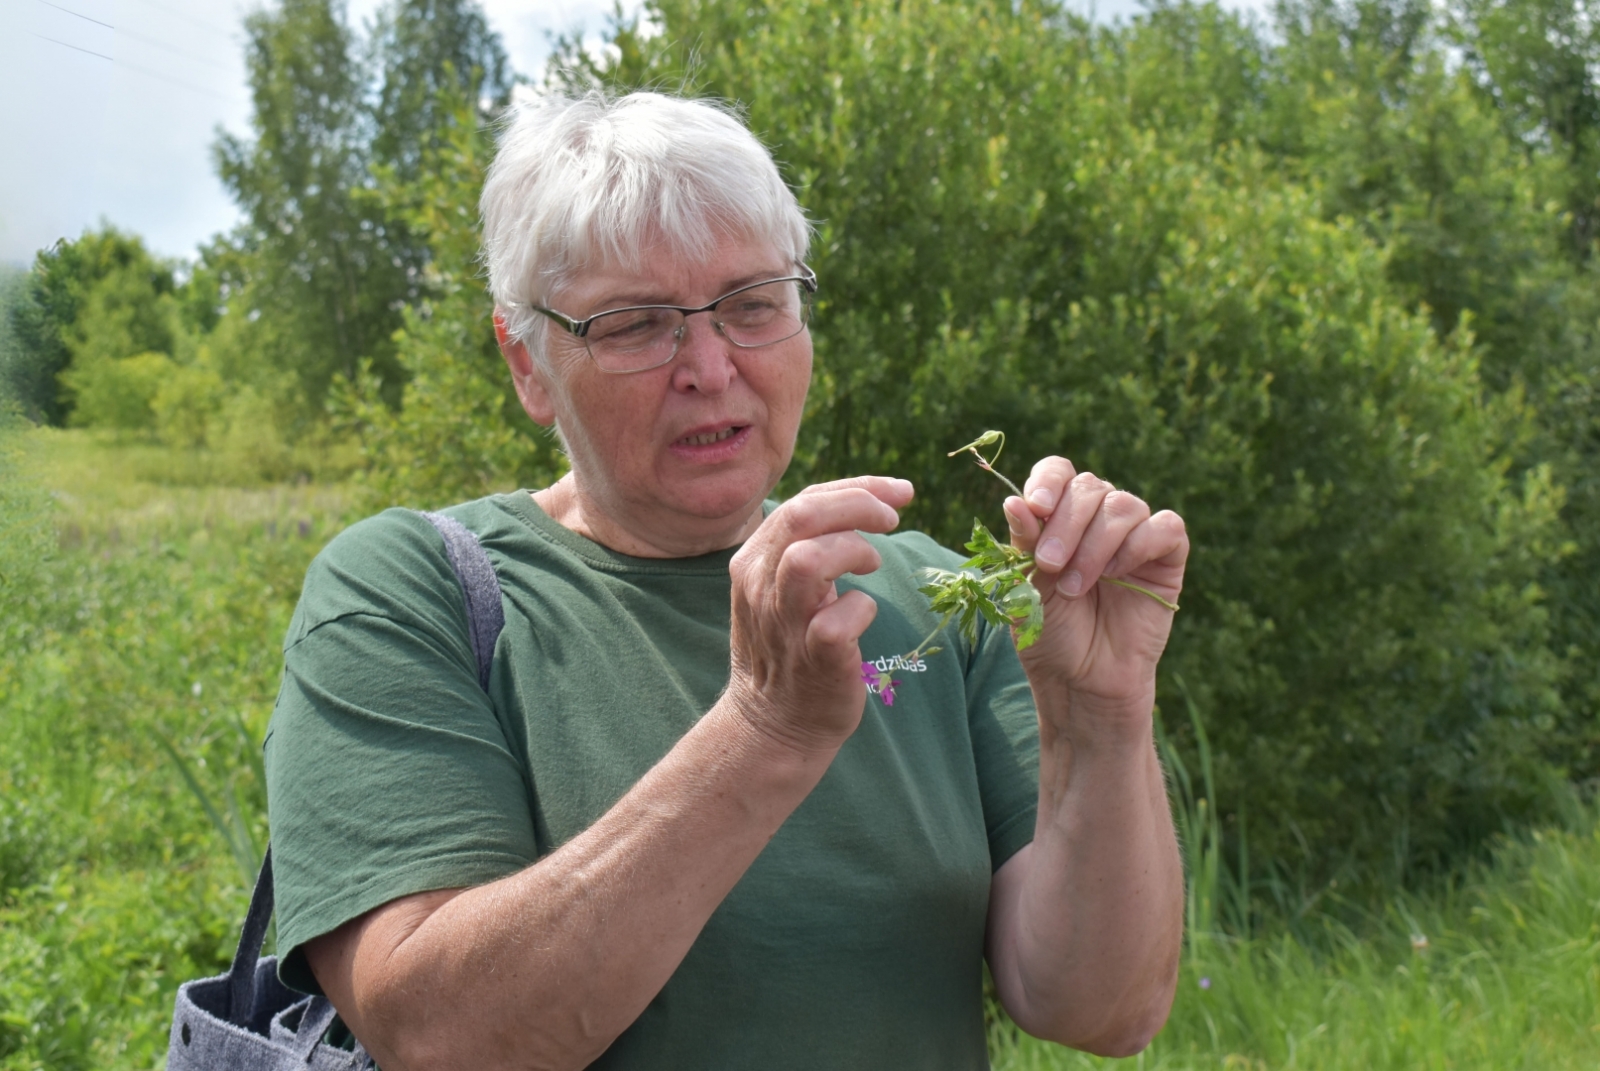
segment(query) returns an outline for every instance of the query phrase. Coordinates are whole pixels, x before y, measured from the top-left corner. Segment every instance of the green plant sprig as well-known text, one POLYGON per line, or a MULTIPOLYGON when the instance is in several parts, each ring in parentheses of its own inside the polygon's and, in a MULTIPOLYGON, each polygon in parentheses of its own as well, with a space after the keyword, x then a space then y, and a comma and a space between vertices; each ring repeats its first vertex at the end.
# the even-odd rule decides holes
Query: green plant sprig
MULTIPOLYGON (((971 540, 965 546, 972 555, 956 570, 929 568, 922 570, 926 582, 919 590, 930 599, 930 608, 941 616, 937 625, 907 657, 914 658, 939 652, 940 648, 927 646, 952 620, 970 642, 976 642, 979 618, 999 627, 1014 627, 1016 647, 1020 652, 1036 642, 1043 629, 1042 597, 1030 580, 1036 565, 1033 556, 995 538, 985 525, 975 519, 971 540)), ((993 466, 1004 447, 1005 433, 992 429, 947 456, 970 453, 978 466, 1004 483, 1018 497, 1023 496, 1019 487, 993 466), (980 450, 992 444, 996 447, 991 457, 985 457, 980 450)), ((1101 581, 1142 594, 1175 613, 1180 607, 1147 588, 1119 579, 1101 576, 1101 581)))

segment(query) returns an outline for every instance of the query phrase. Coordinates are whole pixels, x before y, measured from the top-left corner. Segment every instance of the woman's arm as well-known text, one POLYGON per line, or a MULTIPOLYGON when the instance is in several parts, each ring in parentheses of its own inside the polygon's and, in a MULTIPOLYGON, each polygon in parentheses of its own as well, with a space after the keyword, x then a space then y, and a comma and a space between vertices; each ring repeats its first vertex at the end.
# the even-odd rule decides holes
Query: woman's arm
POLYGON ((1047 621, 1041 640, 1021 656, 1039 709, 1041 756, 1039 804, 1034 842, 1000 867, 992 887, 987 953, 1001 1000, 1017 1024, 1033 1034, 1098 1053, 1122 1056, 1142 1050, 1166 1020, 1176 987, 1183 914, 1183 876, 1161 770, 1152 739, 1155 669, 1170 630, 1172 613, 1144 594, 1097 582, 1102 577, 1127 578, 1176 603, 1189 547, 1182 521, 1170 512, 1153 515, 1142 501, 1088 474, 1077 474, 1064 458, 1049 458, 1037 464, 1022 497, 1006 501, 1014 543, 1035 554, 1047 621))
POLYGON ((308 963, 341 1016, 387 1071, 459 1067, 579 1068, 593 1061, 629 1026, 675 971, 709 917, 788 816, 808 795, 858 722, 865 702, 858 641, 877 610, 870 597, 858 591, 839 596, 832 583, 839 575, 874 571, 880 559, 858 531, 891 531, 912 490, 906 482, 870 477, 810 488, 775 511, 733 559, 732 670, 726 694, 669 753, 591 828, 516 875, 474 889, 434 891, 393 901, 305 945, 308 963))

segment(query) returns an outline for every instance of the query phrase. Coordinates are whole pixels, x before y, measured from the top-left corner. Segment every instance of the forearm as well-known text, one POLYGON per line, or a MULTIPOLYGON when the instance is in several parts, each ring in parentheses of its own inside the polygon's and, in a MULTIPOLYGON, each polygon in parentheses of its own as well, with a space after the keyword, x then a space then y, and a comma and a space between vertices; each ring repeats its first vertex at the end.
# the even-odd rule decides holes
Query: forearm
MULTIPOLYGON (((713 911, 828 767, 832 751, 803 752, 768 737, 725 702, 712 709, 626 796, 584 833, 521 873, 456 895, 430 913, 386 955, 368 954, 351 964, 352 991, 359 997, 353 1026, 385 1068, 583 1067, 597 1057, 641 1012, 681 962, 713 911)), ((381 951, 388 941, 361 945, 381 951)))
POLYGON ((998 875, 991 927, 991 963, 1002 1000, 1014 1019, 1031 1033, 1103 1053, 1124 1054, 1141 1049, 1166 1018, 1173 994, 1182 935, 1183 876, 1162 774, 1153 744, 1149 703, 1141 701, 1139 710, 1094 710, 1084 701, 1066 718, 1066 691, 1034 686, 1042 714, 1039 810, 1034 843, 998 875))

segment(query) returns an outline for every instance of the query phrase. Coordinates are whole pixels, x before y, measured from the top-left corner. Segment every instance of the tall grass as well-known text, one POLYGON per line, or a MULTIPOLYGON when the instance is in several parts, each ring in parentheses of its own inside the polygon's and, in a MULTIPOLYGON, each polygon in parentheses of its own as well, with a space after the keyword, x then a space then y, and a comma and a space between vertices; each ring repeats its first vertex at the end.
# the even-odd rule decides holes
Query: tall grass
MULTIPOLYGON (((258 748, 280 675, 279 647, 307 562, 345 520, 347 494, 337 487, 193 487, 158 483, 159 457, 148 449, 131 456, 79 434, 34 432, 0 438, 0 818, 0 1071, 151 1068, 161 1065, 173 991, 180 980, 225 968, 266 827, 258 748)), ((1214 808, 1204 722, 1190 709, 1200 753, 1194 771, 1168 760, 1191 880, 1182 982, 1171 1021, 1144 1056, 1125 1063, 1147 1068, 1574 1068, 1600 1065, 1600 825, 1594 808, 1575 805, 1565 826, 1506 839, 1489 859, 1449 884, 1362 911, 1325 893, 1293 929, 1244 911, 1246 866, 1227 864, 1214 808)), ((1026 1038, 1001 1018, 993 1029, 991 1051, 998 1071, 1094 1067, 1109 1063, 1026 1038)))
POLYGON ((1600 807, 1569 797, 1564 826, 1504 837, 1488 858, 1423 893, 1396 893, 1378 908, 1352 904, 1330 888, 1293 920, 1279 916, 1253 936, 1247 837, 1237 836, 1237 867, 1227 867, 1214 801, 1210 749, 1202 717, 1185 695, 1200 762, 1197 779, 1160 734, 1186 870, 1186 938, 1178 993, 1169 1023, 1144 1054, 1128 1060, 1098 1059, 1027 1037, 999 1016, 990 1040, 996 1071, 1029 1071, 1118 1066, 1154 1069, 1240 1068, 1245 1069, 1552 1069, 1600 1067, 1600 807))
POLYGON ((198 488, 156 484, 148 453, 131 459, 80 434, 39 431, 3 439, 9 468, 0 474, 9 528, 49 534, 24 552, 3 553, 8 579, 0 593, 0 1069, 148 1068, 161 1064, 173 990, 179 981, 225 968, 248 895, 247 868, 267 833, 258 751, 280 672, 279 648, 308 560, 344 521, 344 494, 332 487, 198 488), (227 844, 197 799, 203 793, 237 841, 227 844))

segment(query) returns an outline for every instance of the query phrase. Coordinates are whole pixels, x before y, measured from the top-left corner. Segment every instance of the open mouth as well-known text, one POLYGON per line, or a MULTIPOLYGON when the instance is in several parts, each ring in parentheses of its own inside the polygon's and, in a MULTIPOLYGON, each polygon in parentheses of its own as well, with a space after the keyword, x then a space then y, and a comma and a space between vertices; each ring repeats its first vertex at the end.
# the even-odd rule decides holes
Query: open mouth
POLYGON ((742 430, 744 426, 734 425, 719 431, 687 436, 677 441, 678 445, 697 446, 705 446, 724 441, 732 437, 742 430))

